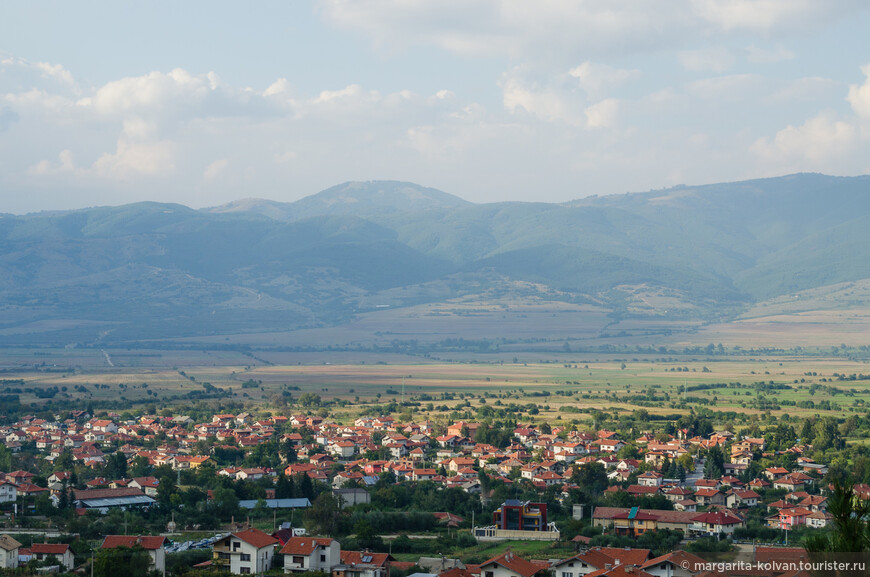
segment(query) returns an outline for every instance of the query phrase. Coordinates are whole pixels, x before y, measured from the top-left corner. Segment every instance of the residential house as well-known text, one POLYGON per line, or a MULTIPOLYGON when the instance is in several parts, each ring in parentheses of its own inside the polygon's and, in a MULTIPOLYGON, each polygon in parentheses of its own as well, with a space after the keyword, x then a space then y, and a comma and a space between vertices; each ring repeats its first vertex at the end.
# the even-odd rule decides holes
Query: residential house
POLYGON ((708 562, 698 556, 682 551, 675 551, 650 560, 640 566, 641 570, 655 577, 691 577, 703 571, 708 562))
POLYGON ((779 511, 778 517, 777 528, 787 530, 793 529, 795 527, 807 524, 807 517, 813 513, 812 511, 804 507, 795 507, 793 508, 784 508, 779 511))
POLYGON ((515 500, 506 500, 493 514, 493 522, 499 530, 546 531, 548 526, 547 517, 547 504, 515 500))
POLYGON ((366 551, 340 551, 340 558, 341 564, 333 568, 332 577, 389 577, 392 563, 395 559, 390 555, 386 553, 374 553, 366 551))
POLYGON ((655 471, 651 471, 642 474, 637 477, 637 483, 642 486, 658 487, 662 485, 663 481, 663 475, 660 473, 655 471))
POLYGON ((694 499, 700 506, 717 505, 725 505, 726 501, 726 495, 717 489, 709 488, 701 488, 696 491, 694 495, 694 499))
POLYGON ((146 476, 148 477, 137 477, 132 479, 126 486, 129 487, 139 489, 149 496, 156 497, 158 493, 159 481, 156 477, 146 476))
POLYGON ((670 501, 674 503, 688 499, 689 499, 694 495, 693 491, 687 488, 683 487, 673 487, 664 490, 664 494, 666 498, 670 501))
POLYGON ((167 539, 162 536, 138 536, 116 535, 106 535, 100 549, 111 549, 121 547, 132 549, 139 548, 145 551, 149 557, 149 569, 163 573, 165 569, 165 546, 167 539))
POLYGON ((18 567, 18 561, 19 549, 21 548, 22 544, 10 536, 4 534, 0 536, 0 568, 7 569, 14 569, 18 567))
POLYGON ((816 511, 806 516, 806 526, 813 528, 823 528, 829 525, 833 517, 831 514, 824 511, 816 511))
POLYGON ((280 551, 284 561, 283 565, 285 573, 315 571, 321 571, 327 574, 331 573, 333 567, 341 563, 339 542, 333 539, 325 538, 299 537, 290 537, 280 551))
POLYGON ((703 534, 721 537, 723 535, 729 535, 733 532, 735 528, 744 526, 744 521, 740 518, 726 511, 718 511, 699 514, 692 518, 693 524, 689 531, 703 534))
POLYGON ((63 544, 33 543, 30 548, 32 557, 38 561, 43 562, 53 557, 68 571, 72 571, 74 567, 74 555, 69 545, 63 544))
POLYGON ((731 490, 726 493, 726 505, 728 508, 751 507, 757 507, 760 497, 756 492, 750 489, 746 490, 731 490))
POLYGON ((414 469, 410 478, 414 481, 430 481, 434 479, 438 474, 436 469, 414 469))
POLYGON ((769 467, 762 472, 769 480, 773 481, 785 476, 790 472, 782 467, 769 467))
POLYGON ((819 495, 808 495, 798 503, 799 505, 807 508, 814 512, 827 511, 828 497, 819 495))
POLYGON ((622 441, 614 439, 602 439, 597 442, 602 452, 616 453, 626 445, 622 441))
MULTIPOLYGON (((621 566, 630 567, 637 567, 649 561, 650 549, 625 549, 601 547, 595 547, 587 551, 553 564, 550 570, 555 577, 582 577, 591 573, 603 576, 605 571, 621 566)), ((642 577, 644 576, 635 573, 635 577, 642 577)))
POLYGON ((17 499, 17 485, 10 481, 4 480, 0 480, 0 503, 13 502, 17 499))
POLYGON ((803 490, 806 484, 812 483, 812 478, 805 474, 800 472, 793 472, 774 480, 773 485, 774 489, 784 489, 791 492, 803 490))
POLYGON ((258 574, 271 569, 275 546, 279 543, 277 539, 262 531, 254 528, 232 533, 215 542, 213 546, 213 563, 223 568, 227 568, 232 574, 258 574))
POLYGON ((530 577, 542 571, 546 568, 522 558, 509 550, 480 564, 480 577, 530 577))
POLYGON ((637 537, 647 532, 656 530, 658 517, 654 515, 640 511, 638 507, 633 507, 629 511, 618 513, 612 517, 615 531, 617 535, 621 535, 637 537))

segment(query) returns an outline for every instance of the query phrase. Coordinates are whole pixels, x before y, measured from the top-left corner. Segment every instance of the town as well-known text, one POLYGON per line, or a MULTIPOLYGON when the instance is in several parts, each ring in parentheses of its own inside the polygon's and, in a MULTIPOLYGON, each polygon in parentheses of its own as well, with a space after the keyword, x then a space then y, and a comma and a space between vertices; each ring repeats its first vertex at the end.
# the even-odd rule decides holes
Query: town
MULTIPOLYGON (((692 415, 645 430, 638 423, 616 430, 509 421, 401 422, 390 415, 362 416, 345 423, 310 413, 258 411, 191 416, 168 413, 139 416, 103 411, 96 415, 77 409, 50 419, 27 415, 0 427, 0 506, 6 515, 0 543, 2 568, 36 572, 90 570, 95 575, 317 573, 337 577, 472 576, 476 577, 701 575, 704 560, 694 553, 739 550, 767 559, 794 559, 806 554, 801 540, 831 530, 833 517, 827 506, 835 496, 828 463, 814 458, 843 443, 835 419, 807 419, 799 430, 786 422, 760 430, 758 424, 739 430, 714 430, 710 420, 692 415)), ((870 485, 857 484, 848 488, 858 501, 870 499, 870 485)))

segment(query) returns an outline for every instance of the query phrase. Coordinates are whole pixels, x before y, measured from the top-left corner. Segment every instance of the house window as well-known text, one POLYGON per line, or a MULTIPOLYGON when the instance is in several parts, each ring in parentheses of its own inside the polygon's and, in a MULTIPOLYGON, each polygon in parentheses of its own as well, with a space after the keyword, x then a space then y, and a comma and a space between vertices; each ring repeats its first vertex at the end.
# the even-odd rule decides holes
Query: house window
POLYGON ((486 571, 485 573, 485 577, 494 577, 494 572, 492 571, 486 571))
POLYGON ((248 567, 240 567, 239 569, 239 573, 242 574, 249 574, 251 573, 251 569, 248 567))
POLYGON ((304 558, 301 556, 293 556, 292 559, 292 563, 300 566, 304 564, 304 558))
POLYGON ((573 573, 571 572, 562 572, 561 575, 561 577, 573 577, 573 573))
POLYGON ((238 551, 240 547, 240 542, 233 542, 232 545, 233 551, 238 551))
POLYGON ((251 558, 250 554, 248 554, 242 553, 240 556, 240 561, 249 561, 252 559, 251 558))
POLYGON ((326 561, 326 556, 324 555, 320 555, 320 561, 321 563, 325 563, 326 561))

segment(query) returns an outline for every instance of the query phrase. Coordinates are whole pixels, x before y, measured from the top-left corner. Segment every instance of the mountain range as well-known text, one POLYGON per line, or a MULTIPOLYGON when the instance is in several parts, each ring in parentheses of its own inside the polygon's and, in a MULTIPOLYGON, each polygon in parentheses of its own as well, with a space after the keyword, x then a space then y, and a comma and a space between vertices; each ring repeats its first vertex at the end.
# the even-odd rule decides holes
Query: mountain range
POLYGON ((757 302, 824 286, 870 278, 870 178, 797 174, 775 178, 588 198, 560 204, 511 202, 475 204, 436 189, 395 181, 348 182, 291 203, 251 199, 199 210, 176 204, 145 203, 23 215, 0 215, 0 344, 140 343, 154 339, 291 330, 338 325, 364 312, 444 301, 465 295, 492 294, 520 283, 541 298, 596 305, 615 318, 630 316, 701 320, 732 318, 757 302), (673 306, 642 309, 626 305, 625 293, 665 295, 673 306))

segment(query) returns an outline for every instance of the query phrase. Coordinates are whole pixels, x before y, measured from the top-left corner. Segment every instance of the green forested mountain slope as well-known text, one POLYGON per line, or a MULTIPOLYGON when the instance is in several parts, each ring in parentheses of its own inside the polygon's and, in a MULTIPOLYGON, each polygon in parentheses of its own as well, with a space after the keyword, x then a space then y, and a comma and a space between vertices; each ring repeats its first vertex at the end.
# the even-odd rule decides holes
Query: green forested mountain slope
POLYGON ((700 316, 729 314, 758 300, 835 283, 870 278, 870 177, 837 178, 812 173, 777 178, 580 199, 565 204, 517 203, 472 204, 441 191, 396 181, 346 183, 293 203, 250 200, 198 211, 176 204, 145 203, 21 216, 0 215, 0 332, 40 320, 77 319, 124 324, 117 331, 135 339, 137 327, 150 335, 165 336, 321 326, 349 318, 381 291, 400 289, 409 303, 432 298, 422 285, 448 277, 457 294, 510 280, 531 281, 561 291, 567 299, 590 299, 607 306, 617 287, 641 285, 671 290, 700 316))

